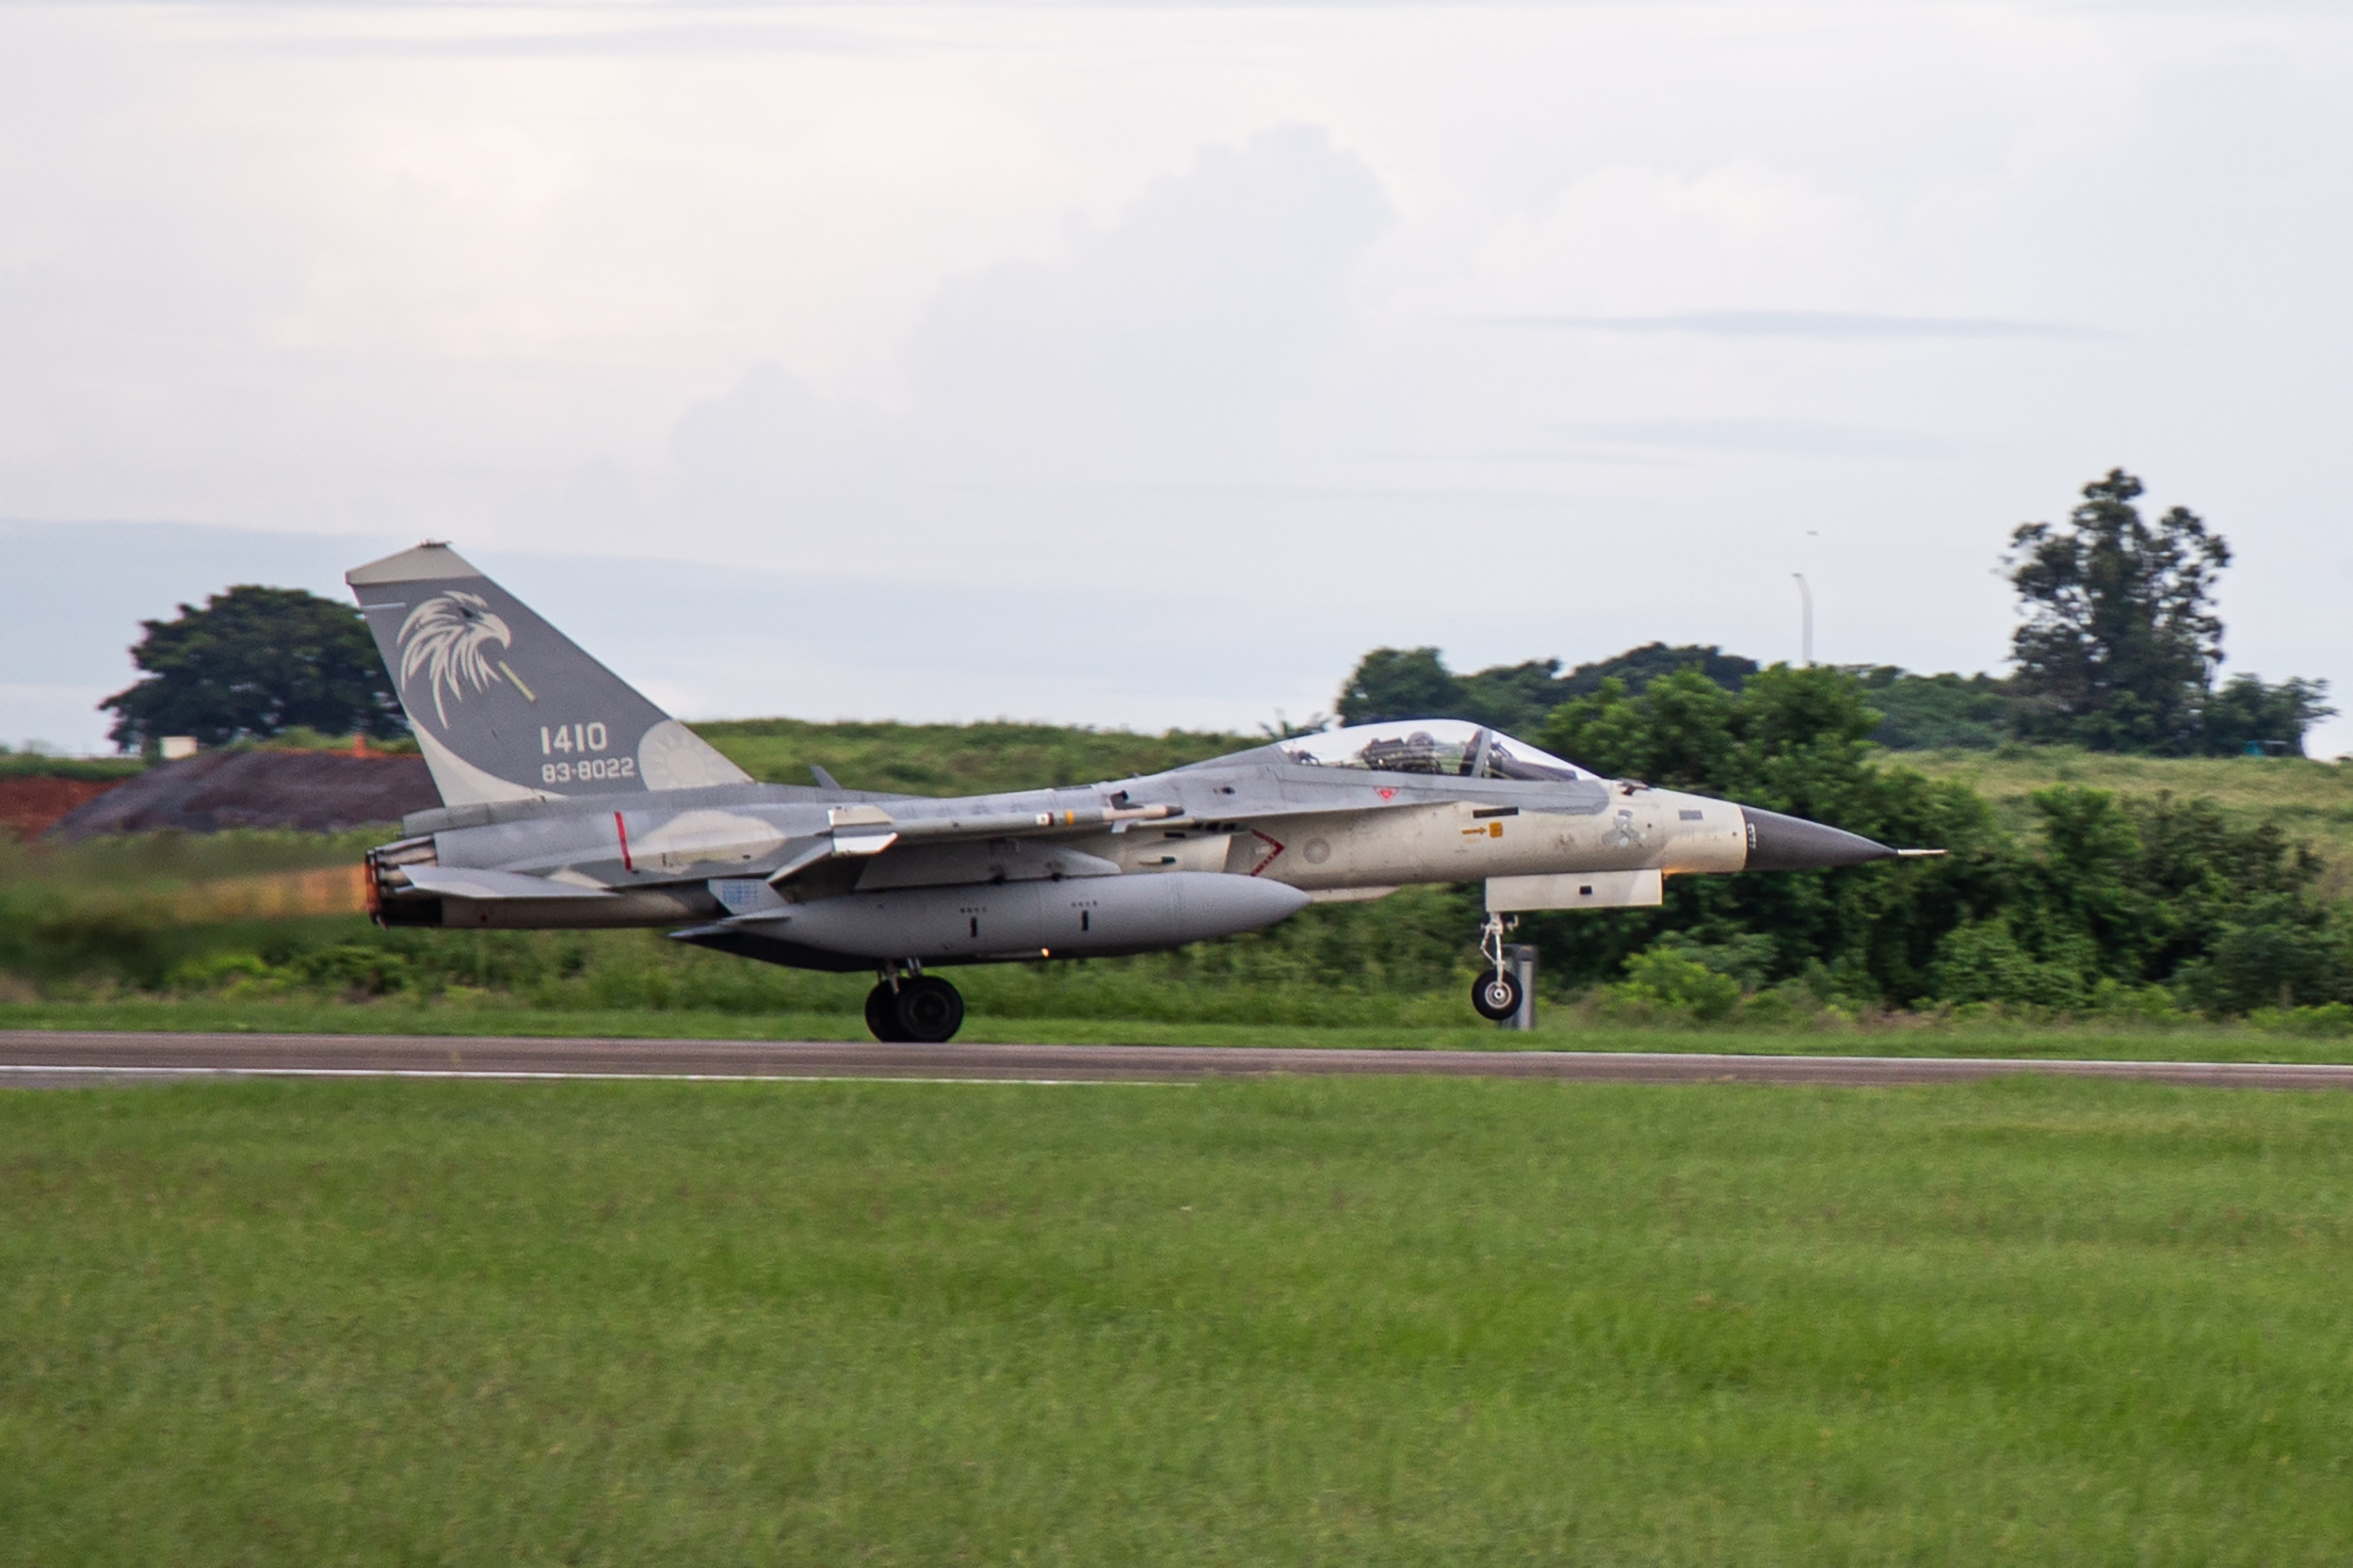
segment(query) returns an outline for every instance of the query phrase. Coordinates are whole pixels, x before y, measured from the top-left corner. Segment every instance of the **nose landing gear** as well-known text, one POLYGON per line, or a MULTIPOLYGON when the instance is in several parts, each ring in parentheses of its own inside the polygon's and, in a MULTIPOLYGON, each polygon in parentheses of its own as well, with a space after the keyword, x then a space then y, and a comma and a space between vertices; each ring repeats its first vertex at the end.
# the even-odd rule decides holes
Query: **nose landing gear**
POLYGON ((1484 1018, 1499 1023, 1514 1018, 1519 1011, 1523 998, 1523 991, 1517 978, 1507 971, 1482 974, 1474 984, 1472 998, 1473 1008, 1484 1018))
POLYGON ((887 1043, 942 1044, 952 1038, 959 1029, 965 1011, 960 992, 946 980, 924 974, 911 961, 902 978, 896 965, 885 966, 881 978, 865 1001, 865 1023, 877 1040, 887 1043))
POLYGON ((1501 915, 1490 913, 1482 929, 1480 948, 1482 956, 1492 967, 1473 982, 1472 1005, 1482 1017, 1501 1023, 1519 1013, 1525 995, 1521 980, 1510 967, 1504 939, 1512 925, 1501 915))

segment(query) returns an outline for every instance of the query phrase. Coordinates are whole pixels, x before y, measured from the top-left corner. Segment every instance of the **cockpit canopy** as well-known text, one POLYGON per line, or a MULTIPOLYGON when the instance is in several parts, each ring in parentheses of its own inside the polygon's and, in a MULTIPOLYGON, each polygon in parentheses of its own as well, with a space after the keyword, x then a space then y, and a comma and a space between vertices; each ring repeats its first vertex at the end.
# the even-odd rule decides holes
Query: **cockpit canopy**
POLYGON ((1411 720, 1364 725, 1290 738, 1278 743, 1287 760, 1304 766, 1495 779, 1564 781, 1592 779, 1597 776, 1507 735, 1461 720, 1411 720))

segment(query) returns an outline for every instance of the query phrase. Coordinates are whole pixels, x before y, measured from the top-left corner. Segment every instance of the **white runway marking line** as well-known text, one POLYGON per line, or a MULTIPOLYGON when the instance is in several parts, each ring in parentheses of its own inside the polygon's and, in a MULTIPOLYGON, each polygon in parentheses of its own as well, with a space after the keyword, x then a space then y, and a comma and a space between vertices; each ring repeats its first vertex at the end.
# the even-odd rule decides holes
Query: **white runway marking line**
POLYGON ((179 1066, 137 1065, 0 1065, 0 1074, 59 1074, 94 1076, 142 1075, 170 1077, 319 1077, 747 1083, 892 1083, 1035 1086, 1149 1086, 1198 1087, 1198 1081, 1152 1078, 1112 1079, 907 1076, 888 1075, 638 1073, 532 1070, 179 1066))

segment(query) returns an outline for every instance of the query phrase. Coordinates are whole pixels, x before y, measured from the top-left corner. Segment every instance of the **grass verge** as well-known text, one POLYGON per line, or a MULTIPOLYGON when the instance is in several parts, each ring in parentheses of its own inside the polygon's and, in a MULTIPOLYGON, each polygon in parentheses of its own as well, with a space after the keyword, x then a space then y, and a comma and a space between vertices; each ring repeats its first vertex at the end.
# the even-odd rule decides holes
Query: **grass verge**
POLYGON ((2353 1230, 2353 1098, 2013 1081, 1932 1090, 1857 1091, 1368 1081, 1130 1086, 252 1084, 0 1095, 0 1563, 2337 1563, 2353 1547, 2353 1371, 2343 1278, 2353 1230))

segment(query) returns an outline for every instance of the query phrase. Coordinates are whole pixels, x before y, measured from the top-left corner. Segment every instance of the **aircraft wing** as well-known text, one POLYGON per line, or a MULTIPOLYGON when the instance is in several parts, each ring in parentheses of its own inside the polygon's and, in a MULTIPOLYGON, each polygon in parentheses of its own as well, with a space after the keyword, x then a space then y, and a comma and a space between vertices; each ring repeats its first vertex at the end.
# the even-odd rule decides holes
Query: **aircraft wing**
MULTIPOLYGON (((1042 810, 1003 810, 1001 802, 982 802, 980 810, 926 810, 934 802, 914 797, 895 811, 878 804, 860 803, 831 808, 826 832, 790 842, 778 863, 761 878, 776 888, 827 861, 886 857, 893 864, 923 863, 937 871, 943 863, 971 862, 964 880, 985 881, 1002 878, 1003 869, 980 852, 994 841, 1037 841, 1110 828, 1119 832, 1131 823, 1176 820, 1184 814, 1177 805, 1081 807, 1042 810)), ((1111 863, 1070 850, 1049 856, 1056 861, 1055 874, 1085 875, 1112 874, 1118 868, 1111 863)))
POLYGON ((825 853, 836 854, 873 854, 895 845, 923 842, 955 842, 1090 831, 1125 823, 1169 820, 1183 814, 1176 804, 1049 810, 1005 810, 894 815, 881 806, 862 804, 834 808, 829 813, 830 839, 825 853))

